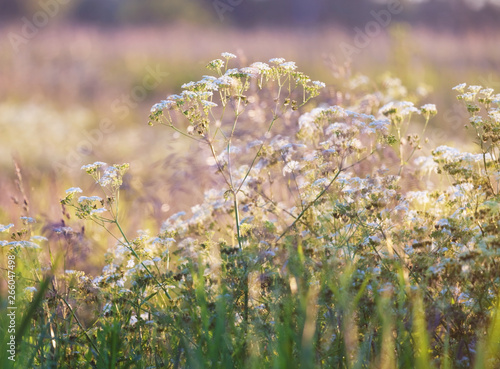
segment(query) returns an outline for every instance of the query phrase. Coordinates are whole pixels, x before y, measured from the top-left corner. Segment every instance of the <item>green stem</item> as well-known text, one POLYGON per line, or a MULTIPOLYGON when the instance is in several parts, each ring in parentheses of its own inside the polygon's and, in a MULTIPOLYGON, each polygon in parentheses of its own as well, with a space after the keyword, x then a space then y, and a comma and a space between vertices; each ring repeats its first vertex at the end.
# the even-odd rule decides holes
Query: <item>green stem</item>
POLYGON ((342 170, 342 168, 339 168, 339 169, 335 175, 325 188, 317 195, 315 199, 308 204, 299 214, 292 224, 284 230, 282 234, 276 239, 276 243, 284 237, 284 235, 290 231, 304 215, 308 209, 316 203, 316 201, 320 199, 326 192, 331 186, 338 177, 342 170))
POLYGON ((242 249, 240 226, 239 212, 238 207, 237 192, 233 192, 234 203, 235 217, 236 227, 237 231, 237 235, 238 245, 241 252, 242 249))
POLYGON ((114 225, 115 223, 126 243, 127 248, 130 250, 134 257, 138 259, 140 263, 161 289, 162 289, 169 300, 173 300, 169 293, 164 287, 158 280, 145 264, 141 261, 139 256, 135 251, 130 245, 130 243, 123 231, 118 221, 115 218, 114 225))
POLYGON ((97 347, 93 341, 91 339, 84 328, 80 322, 78 318, 69 304, 63 296, 60 296, 60 297, 67 307, 71 313, 73 317, 82 331, 86 338, 92 346, 99 356, 101 355, 97 347))

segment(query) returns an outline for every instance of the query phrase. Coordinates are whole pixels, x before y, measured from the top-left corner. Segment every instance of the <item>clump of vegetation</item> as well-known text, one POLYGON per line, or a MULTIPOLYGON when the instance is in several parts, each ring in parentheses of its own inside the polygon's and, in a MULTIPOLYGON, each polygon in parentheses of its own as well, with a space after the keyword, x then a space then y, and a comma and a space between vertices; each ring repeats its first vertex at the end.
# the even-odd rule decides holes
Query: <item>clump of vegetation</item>
MULTIPOLYGON (((117 242, 107 255, 101 275, 93 276, 73 270, 56 273, 60 260, 50 252, 50 242, 34 235, 33 219, 26 217, 24 228, 12 231, 12 225, 0 226, 0 230, 13 239, 0 242, 13 264, 17 282, 13 302, 19 309, 15 333, 15 362, 3 353, 2 367, 113 368, 209 368, 497 368, 500 364, 499 269, 500 94, 478 86, 459 85, 455 88, 471 117, 467 125, 477 133, 479 151, 473 155, 444 145, 433 150, 430 156, 421 155, 425 141, 420 139, 437 108, 430 103, 417 108, 414 102, 400 100, 406 91, 398 79, 388 78, 376 92, 368 91, 369 81, 358 75, 346 83, 346 91, 329 92, 325 85, 298 71, 295 63, 278 58, 237 68, 228 67, 235 55, 225 53, 207 65, 213 74, 183 85, 181 94, 170 96, 151 108, 150 125, 165 125, 177 138, 197 141, 200 152, 220 179, 220 187, 206 191, 204 202, 192 208, 190 216, 184 212, 169 216, 156 236, 141 230, 134 239, 121 225, 120 192, 128 164, 109 165, 99 162, 82 167, 95 181, 100 195, 79 196, 80 187, 69 188, 61 202, 66 212, 72 207, 77 217, 97 224, 117 242), (405 182, 425 175, 432 176, 433 190, 408 191, 405 182), (348 101, 348 107, 320 101, 325 100, 348 101), (410 133, 409 127, 423 125, 422 134, 410 133)), ((60 239, 76 242, 72 227, 59 227, 60 239)), ((4 300, 1 319, 7 319, 8 300, 4 300)), ((8 344, 11 334, 2 327, 4 340, 8 344)))

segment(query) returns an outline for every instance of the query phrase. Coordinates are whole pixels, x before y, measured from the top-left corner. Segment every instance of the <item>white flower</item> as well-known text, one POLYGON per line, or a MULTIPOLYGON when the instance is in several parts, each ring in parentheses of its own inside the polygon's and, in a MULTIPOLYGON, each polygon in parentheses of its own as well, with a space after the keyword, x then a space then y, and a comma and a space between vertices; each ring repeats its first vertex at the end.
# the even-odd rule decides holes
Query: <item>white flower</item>
POLYGON ((440 219, 437 223, 436 221, 436 226, 442 227, 449 226, 449 223, 448 219, 444 218, 440 219))
POLYGON ((254 77, 256 76, 260 73, 259 69, 252 67, 245 67, 240 69, 240 72, 249 75, 247 76, 252 76, 254 77))
POLYGON ((48 241, 48 239, 46 237, 40 236, 35 235, 30 238, 30 241, 34 242, 35 241, 39 242, 44 241, 48 241))
POLYGON ((269 65, 265 63, 260 62, 256 62, 252 64, 251 63, 250 67, 255 68, 261 73, 263 73, 269 71, 270 69, 269 65))
POLYGON ((0 223, 0 232, 6 232, 15 225, 11 223, 12 224, 5 225, 1 225, 0 223))
POLYGON ((387 133, 389 129, 390 125, 390 121, 388 120, 375 120, 371 122, 370 122, 368 126, 374 134, 376 131, 380 131, 383 133, 387 133))
POLYGON ((263 141, 259 140, 256 140, 249 142, 246 147, 247 149, 252 148, 256 146, 259 146, 263 144, 263 141))
POLYGON ((38 291, 37 290, 35 287, 26 287, 24 290, 28 292, 34 293, 38 291))
POLYGON ((69 234, 73 232, 73 229, 70 227, 56 227, 53 229, 55 233, 60 234, 69 234))
POLYGON ((106 166, 107 164, 103 162, 97 161, 99 162, 95 162, 92 164, 83 165, 81 168, 81 170, 84 170, 88 172, 91 171, 95 170, 103 166, 106 166))
POLYGON ((422 112, 422 113, 426 114, 433 115, 437 114, 437 109, 435 104, 425 104, 420 108, 422 112))
POLYGON ((494 89, 490 88, 485 88, 480 91, 480 93, 488 97, 492 95, 494 93, 494 89))
POLYGON ((288 162, 283 169, 283 176, 287 175, 285 174, 287 173, 291 173, 299 169, 300 169, 300 163, 292 160, 293 161, 288 162))
POLYGON ((465 88, 467 85, 466 83, 462 83, 452 88, 452 90, 455 90, 461 93, 463 93, 465 88))
POLYGON ((91 197, 84 196, 80 196, 78 200, 79 203, 81 203, 85 201, 93 202, 94 201, 103 201, 101 200, 103 199, 98 196, 89 196, 91 197))
POLYGON ((134 325, 138 322, 138 320, 136 316, 137 315, 132 315, 130 319, 129 324, 133 326, 134 325))
POLYGON ((439 159, 443 159, 446 161, 450 161, 454 159, 461 154, 460 153, 457 149, 448 146, 442 145, 435 149, 432 153, 433 155, 438 157, 439 159))
POLYGON ((217 85, 221 87, 229 87, 234 83, 234 79, 231 77, 227 75, 223 75, 213 82, 217 85))
POLYGON ((336 122, 331 124, 326 128, 325 133, 326 135, 330 135, 336 133, 348 133, 350 130, 350 126, 345 123, 341 122, 336 122))
POLYGON ((228 59, 232 59, 237 58, 237 56, 231 53, 227 52, 224 52, 220 55, 224 58, 228 59))
POLYGON ((78 193, 76 192, 81 193, 83 192, 81 188, 77 187, 73 187, 66 190, 66 192, 67 194, 78 193))
POLYGON ((363 146, 360 140, 356 138, 354 138, 348 142, 350 147, 355 149, 360 150, 363 146))
POLYGON ((415 165, 419 166, 422 172, 430 174, 432 172, 437 172, 438 166, 438 164, 434 161, 435 160, 431 157, 422 156, 417 158, 414 161, 415 165))
POLYGON ((223 60, 219 59, 215 59, 208 63, 207 67, 213 69, 217 70, 218 69, 222 69, 220 68, 224 67, 225 62, 223 60))
POLYGON ((204 100, 201 101, 204 107, 213 108, 211 107, 215 107, 219 106, 215 103, 210 101, 204 100))
POLYGON ((181 92, 181 96, 184 98, 189 99, 193 99, 197 97, 197 94, 195 92, 187 90, 185 90, 181 92))
POLYGON ((98 214, 108 211, 106 208, 97 208, 99 209, 95 209, 90 212, 91 215, 98 214))
POLYGON ((14 241, 6 244, 5 246, 10 246, 23 248, 27 248, 40 249, 40 246, 37 244, 33 242, 29 241, 14 241))
POLYGON ((269 60, 269 63, 274 64, 281 64, 285 62, 285 59, 283 58, 273 58, 269 60))
POLYGON ((36 222, 34 218, 30 217, 23 216, 19 218, 23 221, 23 223, 27 224, 28 223, 34 223, 36 222))
POLYGON ((379 109, 379 113, 385 115, 391 114, 392 113, 396 111, 396 108, 394 102, 389 102, 379 109))
POLYGON ((469 86, 468 89, 469 90, 474 94, 476 94, 484 88, 481 86, 475 85, 471 85, 473 86, 469 86))
POLYGON ((319 81, 313 81, 312 84, 317 87, 320 88, 325 88, 326 86, 327 85, 323 82, 319 81))
POLYGON ((163 110, 165 108, 165 104, 161 103, 157 103, 153 105, 150 111, 153 114, 163 110))
POLYGON ((228 69, 225 73, 226 76, 230 76, 237 75, 240 73, 238 69, 236 68, 231 68, 233 69, 228 69))
POLYGON ((414 201, 418 204, 423 205, 429 203, 430 201, 429 193, 426 191, 411 191, 407 192, 406 197, 409 201, 414 201))
POLYGON ((297 69, 296 63, 291 61, 291 62, 280 63, 282 64, 278 65, 288 71, 292 71, 296 69, 297 69))

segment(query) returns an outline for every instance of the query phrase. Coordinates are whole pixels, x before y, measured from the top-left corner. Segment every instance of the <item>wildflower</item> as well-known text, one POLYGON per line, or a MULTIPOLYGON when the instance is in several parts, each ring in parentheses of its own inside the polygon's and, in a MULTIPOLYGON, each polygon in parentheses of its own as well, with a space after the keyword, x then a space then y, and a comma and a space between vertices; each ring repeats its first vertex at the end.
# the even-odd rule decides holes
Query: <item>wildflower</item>
POLYGON ((202 102, 203 106, 209 108, 216 107, 219 105, 215 103, 210 101, 204 100, 200 101, 202 102))
POLYGON ((70 227, 56 227, 52 230, 56 233, 59 234, 63 233, 64 234, 69 234, 73 232, 73 229, 70 227))
POLYGON ((437 109, 435 104, 424 104, 420 109, 424 116, 428 119, 429 117, 437 114, 437 109))
POLYGON ((5 246, 17 247, 24 248, 40 249, 40 246, 37 244, 33 242, 29 241, 14 241, 6 244, 5 246))
POLYGON ((466 83, 462 83, 452 88, 452 90, 455 90, 461 93, 463 93, 465 88, 467 85, 466 83))
POLYGON ((481 94, 487 97, 489 97, 493 94, 494 90, 491 88, 485 88, 480 91, 481 94))
POLYGON ((285 174, 288 173, 292 173, 297 170, 300 169, 300 163, 296 161, 291 161, 287 163, 283 169, 283 176, 287 175, 285 174))
POLYGON ((483 120, 481 116, 473 116, 469 118, 469 121, 473 126, 480 125, 483 123, 483 120))
POLYGON ((278 65, 288 71, 292 71, 298 68, 297 67, 295 63, 296 62, 284 62, 286 63, 282 63, 278 65))
POLYGON ((187 90, 183 90, 181 94, 182 97, 189 100, 190 99, 194 99, 198 96, 197 95, 195 92, 187 90))
POLYGON ((234 76, 236 77, 240 75, 240 71, 236 68, 231 68, 233 69, 228 69, 225 73, 226 76, 234 76))
POLYGON ((421 205, 429 203, 430 201, 429 193, 426 191, 411 191, 407 192, 406 197, 409 201, 414 201, 418 204, 422 204, 421 205))
POLYGON ((35 235, 30 238, 30 241, 35 242, 35 241, 39 242, 44 241, 48 241, 48 239, 46 237, 42 236, 35 235))
POLYGON ((395 102, 389 102, 379 109, 379 113, 382 114, 386 116, 393 114, 397 112, 397 109, 394 103, 395 102))
POLYGON ((1 225, 0 223, 0 232, 5 232, 9 230, 10 228, 14 226, 14 224, 10 223, 12 224, 5 225, 1 225))
POLYGON ((26 292, 30 292, 33 293, 37 292, 37 289, 34 287, 27 287, 24 289, 26 292))
POLYGON ((317 87, 320 88, 325 88, 326 86, 327 85, 323 82, 319 81, 313 81, 312 84, 317 87))
POLYGON ((224 61, 220 59, 217 59, 210 61, 207 66, 208 69, 211 69, 216 71, 219 70, 224 67, 224 61))
POLYGON ((422 172, 430 174, 432 172, 437 172, 438 166, 438 164, 434 161, 432 157, 421 156, 421 157, 416 158, 414 161, 415 165, 419 167, 422 172))
POLYGON ((270 70, 270 68, 268 64, 260 62, 256 62, 254 63, 249 66, 256 69, 260 72, 258 73, 264 73, 270 70))
POLYGON ((161 103, 157 103, 153 105, 150 111, 153 114, 163 110, 165 108, 165 104, 161 103))
POLYGON ((90 212, 91 215, 98 214, 108 211, 106 208, 97 208, 99 209, 95 209, 90 212))
POLYGON ((131 326, 135 325, 138 321, 137 317, 136 315, 132 315, 129 321, 129 323, 131 326))
POLYGON ((484 88, 482 86, 472 85, 473 86, 469 86, 468 89, 469 90, 474 94, 476 94, 484 88))
POLYGON ((220 87, 229 87, 233 85, 234 81, 234 79, 228 75, 223 75, 215 80, 214 83, 220 87))
POLYGON ((349 146, 354 149, 358 150, 362 149, 363 146, 360 140, 356 138, 354 138, 349 141, 349 146))
POLYGON ((458 101, 459 100, 462 100, 470 102, 473 102, 474 100, 475 95, 471 92, 466 92, 462 94, 457 96, 458 101))
POLYGON ((259 70, 259 69, 251 67, 245 67, 240 69, 240 72, 245 74, 248 76, 254 77, 258 75, 260 71, 259 70))
POLYGON ((372 133, 376 133, 376 131, 379 131, 384 134, 388 132, 390 126, 390 122, 387 120, 374 120, 368 124, 368 127, 372 133))
POLYGON ((87 173, 91 174, 95 172, 98 169, 103 166, 106 166, 107 164, 103 162, 98 161, 91 164, 83 165, 81 168, 81 170, 85 170, 87 173))
POLYGON ((77 187, 74 187, 70 188, 66 190, 66 194, 82 193, 83 192, 81 188, 77 187))
POLYGON ((237 56, 231 53, 227 52, 224 52, 220 55, 224 58, 228 59, 232 59, 237 58, 237 56))
POLYGON ((81 203, 85 201, 91 202, 96 201, 103 201, 101 200, 103 199, 98 196, 89 196, 91 197, 84 196, 80 196, 78 200, 79 203, 81 203))
POLYGON ((283 58, 273 58, 269 60, 269 63, 274 64, 281 64, 285 62, 285 59, 283 58))
POLYGON ((441 159, 446 161, 450 161, 454 159, 460 155, 460 152, 456 149, 452 147, 442 145, 432 151, 432 155, 436 157, 438 158, 436 159, 441 159))
POLYGON ((263 144, 263 141, 259 140, 256 140, 249 142, 246 147, 248 149, 252 148, 256 146, 259 146, 263 144))
POLYGON ((336 134, 340 134, 340 133, 344 134, 348 133, 351 129, 351 128, 348 124, 340 122, 336 122, 331 124, 326 128, 325 133, 327 135, 336 134))

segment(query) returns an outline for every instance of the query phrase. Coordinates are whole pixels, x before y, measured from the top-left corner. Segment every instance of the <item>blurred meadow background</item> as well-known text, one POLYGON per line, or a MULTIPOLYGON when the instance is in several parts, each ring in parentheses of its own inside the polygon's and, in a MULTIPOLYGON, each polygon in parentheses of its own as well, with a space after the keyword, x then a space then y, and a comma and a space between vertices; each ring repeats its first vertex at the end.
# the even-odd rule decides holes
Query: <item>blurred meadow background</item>
MULTIPOLYGON (((432 147, 448 143, 472 145, 462 126, 468 115, 456 100, 450 88, 462 82, 500 89, 500 2, 496 0, 403 1, 281 0, 169 0, 72 0, 0 0, 0 223, 5 224, 26 215, 36 217, 43 226, 40 234, 55 240, 54 228, 70 224, 75 229, 84 224, 64 213, 59 201, 68 187, 80 185, 86 193, 93 185, 79 167, 97 160, 112 163, 130 162, 131 166, 123 188, 126 206, 123 222, 128 229, 157 229, 167 217, 200 201, 204 192, 219 178, 195 152, 197 148, 192 142, 176 138, 169 130, 147 127, 150 106, 169 95, 179 91, 182 84, 206 74, 206 63, 226 51, 237 55, 242 65, 277 57, 293 61, 313 79, 325 82, 328 88, 318 100, 331 103, 342 100, 343 85, 353 75, 367 76, 375 84, 388 74, 401 80, 404 86, 422 96, 421 103, 436 102, 439 114, 431 121, 427 135, 432 147)), ((86 224, 81 233, 88 242, 88 248, 69 251, 67 267, 99 272, 102 267, 104 250, 113 240, 101 240, 102 233, 93 233, 92 225, 86 224)))

